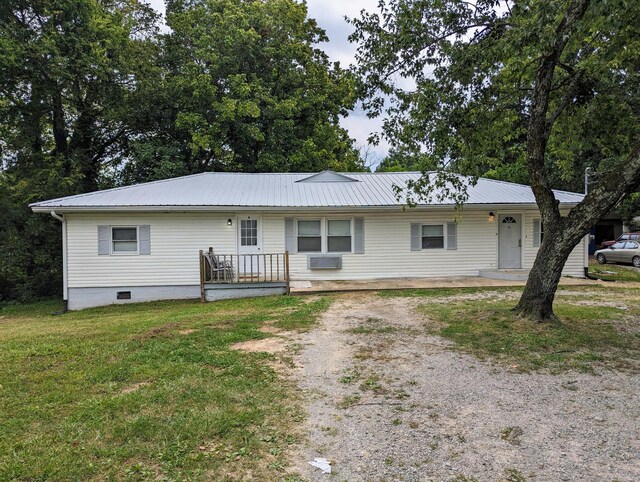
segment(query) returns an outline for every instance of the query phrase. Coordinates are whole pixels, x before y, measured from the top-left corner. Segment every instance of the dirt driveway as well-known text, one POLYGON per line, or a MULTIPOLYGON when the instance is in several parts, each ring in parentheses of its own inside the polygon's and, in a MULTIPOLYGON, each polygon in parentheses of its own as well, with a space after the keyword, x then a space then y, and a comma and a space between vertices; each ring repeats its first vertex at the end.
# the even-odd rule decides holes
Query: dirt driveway
POLYGON ((458 353, 443 339, 425 334, 424 325, 430 321, 414 309, 426 300, 411 298, 382 298, 373 293, 353 293, 339 296, 320 321, 319 326, 303 336, 295 376, 308 398, 307 442, 296 456, 295 470, 309 480, 389 481, 404 480, 508 481, 605 480, 640 481, 640 376, 613 372, 598 376, 574 373, 555 375, 541 373, 523 374, 458 353), (325 457, 332 462, 333 475, 326 475, 307 464, 315 457, 325 457))

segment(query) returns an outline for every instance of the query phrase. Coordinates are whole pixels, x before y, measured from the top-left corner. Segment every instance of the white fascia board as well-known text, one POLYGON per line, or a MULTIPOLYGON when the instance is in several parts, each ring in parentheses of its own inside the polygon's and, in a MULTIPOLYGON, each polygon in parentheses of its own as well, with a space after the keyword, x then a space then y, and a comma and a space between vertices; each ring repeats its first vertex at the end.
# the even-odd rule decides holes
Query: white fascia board
MULTIPOLYGON (((314 211, 321 212, 330 212, 343 211, 348 212, 361 211, 366 212, 403 210, 403 205, 381 206, 328 206, 316 207, 282 206, 275 207, 263 206, 70 206, 66 207, 49 205, 44 206, 38 205, 32 205, 32 211, 38 213, 50 213, 52 209, 60 213, 89 212, 234 212, 238 211, 251 212, 305 212, 314 211)), ((462 209, 495 209, 507 207, 511 209, 537 209, 537 205, 533 203, 497 203, 495 204, 465 204, 462 209)), ((452 209, 456 206, 452 204, 445 204, 441 205, 420 205, 413 208, 405 208, 407 212, 438 209, 452 209)), ((577 205, 577 203, 560 203, 560 207, 571 208, 577 205)))

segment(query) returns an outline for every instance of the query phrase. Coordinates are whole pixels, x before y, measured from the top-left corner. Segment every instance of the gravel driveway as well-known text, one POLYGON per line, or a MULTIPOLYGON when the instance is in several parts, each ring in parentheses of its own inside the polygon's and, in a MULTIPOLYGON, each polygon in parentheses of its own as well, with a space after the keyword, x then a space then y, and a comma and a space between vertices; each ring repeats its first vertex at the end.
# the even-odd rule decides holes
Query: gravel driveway
POLYGON ((443 339, 425 334, 424 325, 430 321, 416 312, 415 307, 428 301, 414 298, 382 298, 373 293, 353 293, 339 296, 320 321, 318 327, 303 336, 295 377, 308 398, 307 440, 296 455, 295 470, 309 480, 390 481, 394 480, 479 481, 565 480, 586 481, 603 480, 640 481, 640 446, 639 437, 640 377, 634 374, 610 372, 599 376, 575 373, 552 375, 543 373, 523 374, 458 353, 443 339), (315 457, 325 457, 332 462, 333 475, 326 475, 307 464, 315 457))

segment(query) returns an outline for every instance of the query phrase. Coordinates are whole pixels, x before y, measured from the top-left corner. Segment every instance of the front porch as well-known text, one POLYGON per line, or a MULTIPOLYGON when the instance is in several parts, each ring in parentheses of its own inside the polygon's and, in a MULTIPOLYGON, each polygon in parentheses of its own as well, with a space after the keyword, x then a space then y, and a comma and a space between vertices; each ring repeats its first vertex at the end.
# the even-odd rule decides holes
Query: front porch
POLYGON ((290 294, 289 259, 288 252, 280 253, 240 254, 216 254, 211 247, 206 251, 201 250, 199 254, 200 278, 200 297, 202 302, 226 299, 273 295, 278 294, 290 294))

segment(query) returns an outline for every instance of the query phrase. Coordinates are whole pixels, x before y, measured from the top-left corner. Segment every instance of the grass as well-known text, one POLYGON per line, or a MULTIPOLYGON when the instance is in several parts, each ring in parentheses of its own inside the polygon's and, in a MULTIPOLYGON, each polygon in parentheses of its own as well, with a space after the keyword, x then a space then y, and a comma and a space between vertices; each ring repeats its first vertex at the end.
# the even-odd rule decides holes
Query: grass
POLYGON ((634 268, 629 265, 606 264, 602 265, 598 264, 595 260, 591 260, 589 264, 589 273, 592 275, 602 279, 611 281, 634 282, 640 282, 640 270, 634 268))
POLYGON ((203 304, 189 300, 105 307, 52 317, 59 304, 51 302, 8 306, 0 310, 0 417, 0 480, 139 480, 143 479, 234 480, 250 477, 267 480, 284 478, 286 449, 296 442, 295 426, 303 418, 294 389, 267 364, 273 355, 235 351, 229 347, 234 343, 267 337, 259 328, 268 321, 287 329, 308 329, 330 302, 330 297, 307 303, 303 297, 270 297, 203 304))
POLYGON ((494 292, 507 291, 522 290, 522 287, 474 287, 464 288, 435 288, 413 289, 386 290, 378 292, 378 296, 385 298, 410 297, 421 297, 432 298, 476 293, 486 291, 494 292))
POLYGON ((516 318, 511 311, 516 301, 478 300, 452 300, 448 303, 426 303, 419 309, 433 321, 428 330, 452 341, 460 348, 482 358, 487 358, 506 363, 521 371, 544 369, 559 372, 571 369, 582 371, 592 371, 596 366, 613 369, 639 369, 637 362, 640 354, 640 330, 625 332, 615 326, 622 320, 635 320, 640 313, 638 291, 616 290, 615 302, 627 300, 628 309, 606 305, 606 300, 612 301, 611 291, 589 287, 589 296, 557 296, 555 311, 561 322, 548 324, 537 324, 516 318), (577 299, 589 301, 587 305, 576 304, 577 299))

